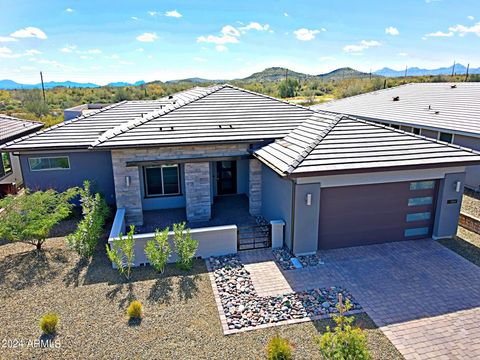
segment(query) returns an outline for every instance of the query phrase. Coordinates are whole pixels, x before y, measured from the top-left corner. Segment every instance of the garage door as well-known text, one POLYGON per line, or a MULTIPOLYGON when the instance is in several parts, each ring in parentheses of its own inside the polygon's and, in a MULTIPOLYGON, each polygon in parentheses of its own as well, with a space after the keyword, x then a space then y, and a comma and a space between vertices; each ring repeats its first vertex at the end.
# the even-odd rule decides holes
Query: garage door
POLYGON ((337 248, 425 238, 431 236, 433 228, 437 182, 433 180, 420 181, 326 188, 321 190, 319 233, 319 249, 337 248))

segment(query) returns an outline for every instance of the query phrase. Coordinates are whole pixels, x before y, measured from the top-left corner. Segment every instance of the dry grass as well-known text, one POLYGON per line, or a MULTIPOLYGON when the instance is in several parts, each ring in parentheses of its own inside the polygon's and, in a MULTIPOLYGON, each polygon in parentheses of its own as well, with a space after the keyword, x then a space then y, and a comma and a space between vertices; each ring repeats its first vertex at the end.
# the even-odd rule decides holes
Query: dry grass
POLYGON ((456 237, 452 239, 445 239, 439 240, 440 243, 480 267, 480 235, 465 229, 459 226, 456 237))
MULTIPOLYGON (((61 344, 60 348, 44 349, 27 347, 12 349, 2 348, 0 358, 97 358, 218 359, 264 359, 267 341, 277 332, 295 345, 295 359, 318 359, 319 354, 313 339, 323 331, 328 322, 313 322, 254 331, 228 336, 223 335, 210 283, 204 262, 199 260, 195 262, 193 270, 187 273, 169 265, 161 276, 149 267, 134 269, 131 281, 127 283, 110 265, 106 257, 102 243, 92 262, 82 262, 76 254, 66 249, 63 237, 47 240, 43 252, 37 254, 31 246, 19 243, 0 245, 0 299, 4 309, 0 314, 0 339, 37 340, 41 334, 38 324, 40 317, 48 311, 59 314, 60 322, 55 340, 61 344), (125 310, 132 299, 138 299, 144 306, 144 314, 141 323, 129 324, 125 310)), ((400 354, 366 315, 360 315, 357 322, 366 329, 369 346, 375 359, 401 359, 400 354)), ((66 221, 63 225, 64 234, 72 224, 66 221)))

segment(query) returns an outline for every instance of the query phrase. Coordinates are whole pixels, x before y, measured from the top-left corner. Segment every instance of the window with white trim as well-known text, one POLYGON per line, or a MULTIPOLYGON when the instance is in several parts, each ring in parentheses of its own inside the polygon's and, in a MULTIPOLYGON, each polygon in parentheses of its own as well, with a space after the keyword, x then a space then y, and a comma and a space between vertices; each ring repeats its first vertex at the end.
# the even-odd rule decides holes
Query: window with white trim
POLYGON ((449 133, 441 132, 439 132, 438 139, 439 140, 444 142, 451 143, 453 142, 453 134, 449 133))
POLYGON ((175 195, 179 195, 181 191, 179 168, 178 164, 169 164, 165 165, 144 167, 144 172, 145 194, 148 197, 175 195))
POLYGON ((46 157, 28 158, 29 166, 31 171, 39 171, 60 170, 66 170, 70 169, 70 164, 68 156, 59 156, 57 157, 46 157))

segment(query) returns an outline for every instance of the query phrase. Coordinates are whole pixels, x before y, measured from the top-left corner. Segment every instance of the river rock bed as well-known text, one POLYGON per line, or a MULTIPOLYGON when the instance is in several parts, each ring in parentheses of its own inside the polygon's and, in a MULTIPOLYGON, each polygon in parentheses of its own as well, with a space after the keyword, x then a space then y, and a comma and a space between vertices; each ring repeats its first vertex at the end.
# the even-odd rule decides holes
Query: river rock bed
POLYGON ((326 315, 338 312, 336 308, 338 293, 342 293, 344 299, 349 299, 352 305, 352 310, 361 310, 360 306, 348 291, 339 287, 329 287, 268 297, 258 297, 249 274, 236 254, 231 256, 218 257, 209 259, 220 299, 226 317, 229 330, 236 330, 289 320, 326 315))
MULTIPOLYGON (((272 250, 275 260, 280 267, 284 270, 293 270, 297 268, 292 264, 291 259, 294 257, 289 250, 285 248, 275 249, 272 250)), ((308 255, 306 256, 301 256, 295 257, 299 260, 303 267, 317 266, 323 263, 318 255, 308 255)))

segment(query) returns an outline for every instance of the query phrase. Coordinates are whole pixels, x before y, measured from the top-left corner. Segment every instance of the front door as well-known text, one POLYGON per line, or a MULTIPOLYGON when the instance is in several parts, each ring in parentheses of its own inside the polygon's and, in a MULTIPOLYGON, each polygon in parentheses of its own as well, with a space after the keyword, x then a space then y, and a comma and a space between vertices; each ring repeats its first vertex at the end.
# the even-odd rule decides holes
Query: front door
POLYGON ((236 180, 237 176, 236 161, 218 161, 217 164, 217 191, 218 195, 235 194, 237 193, 237 184, 236 180))

